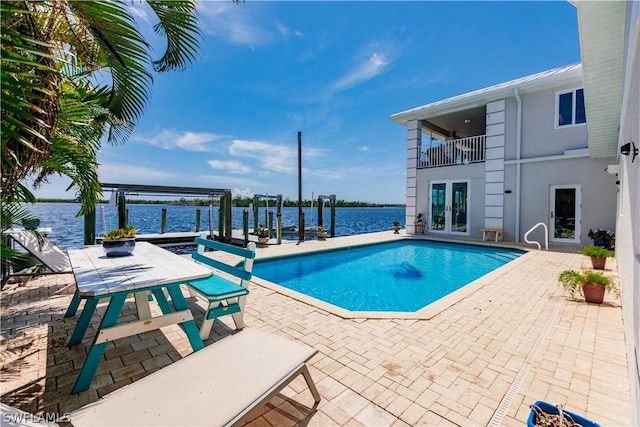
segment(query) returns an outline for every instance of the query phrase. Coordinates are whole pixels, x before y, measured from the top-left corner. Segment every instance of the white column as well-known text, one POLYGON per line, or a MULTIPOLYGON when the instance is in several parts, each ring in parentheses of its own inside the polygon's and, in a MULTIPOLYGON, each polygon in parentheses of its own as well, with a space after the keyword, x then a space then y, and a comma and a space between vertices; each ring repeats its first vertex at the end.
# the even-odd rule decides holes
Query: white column
POLYGON ((416 120, 407 122, 407 162, 406 169, 407 173, 406 182, 406 212, 405 216, 406 228, 406 232, 410 234, 415 234, 415 221, 417 201, 417 175, 418 153, 418 149, 421 145, 421 122, 416 120))
POLYGON ((504 221, 504 167, 505 145, 505 101, 501 100, 487 104, 486 111, 486 146, 485 169, 485 228, 498 228, 503 229, 504 221))

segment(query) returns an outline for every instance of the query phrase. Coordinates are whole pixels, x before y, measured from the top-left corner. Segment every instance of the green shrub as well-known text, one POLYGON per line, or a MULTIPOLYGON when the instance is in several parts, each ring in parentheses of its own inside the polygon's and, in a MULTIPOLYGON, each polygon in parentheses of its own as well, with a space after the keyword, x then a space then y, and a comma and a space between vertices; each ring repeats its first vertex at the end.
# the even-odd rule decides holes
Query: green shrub
POLYGON ((138 230, 132 226, 126 226, 125 228, 113 229, 106 233, 103 237, 103 239, 108 240, 117 240, 122 239, 135 238, 138 230))
POLYGON ((606 290, 613 293, 618 299, 620 295, 620 291, 615 279, 611 276, 592 270, 577 271, 575 270, 566 270, 561 272, 558 278, 560 284, 564 290, 568 292, 572 298, 575 298, 576 292, 582 289, 583 284, 590 284, 594 286, 601 284, 605 286, 606 290))
POLYGON ((583 255, 591 257, 614 257, 614 252, 600 246, 591 245, 583 247, 582 251, 583 255))

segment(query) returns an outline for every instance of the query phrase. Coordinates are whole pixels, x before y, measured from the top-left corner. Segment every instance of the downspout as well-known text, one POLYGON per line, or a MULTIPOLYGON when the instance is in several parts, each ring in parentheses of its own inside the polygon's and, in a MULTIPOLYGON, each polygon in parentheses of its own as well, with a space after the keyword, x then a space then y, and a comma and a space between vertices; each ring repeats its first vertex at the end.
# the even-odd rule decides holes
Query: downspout
MULTIPOLYGON (((521 163, 517 161, 516 165, 515 204, 515 242, 520 242, 520 218, 521 196, 521 163)), ((517 107, 516 128, 516 160, 521 160, 521 155, 522 111, 522 104, 518 88, 513 89, 517 107)))

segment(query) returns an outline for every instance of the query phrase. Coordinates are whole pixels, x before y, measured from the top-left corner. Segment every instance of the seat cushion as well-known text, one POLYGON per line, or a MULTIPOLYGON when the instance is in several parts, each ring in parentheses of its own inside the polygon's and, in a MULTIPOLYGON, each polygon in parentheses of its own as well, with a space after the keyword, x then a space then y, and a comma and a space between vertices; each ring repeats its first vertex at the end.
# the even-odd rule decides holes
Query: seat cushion
POLYGON ((189 281, 188 285, 204 296, 211 300, 218 300, 245 295, 248 294, 248 290, 221 277, 214 274, 204 279, 189 281))

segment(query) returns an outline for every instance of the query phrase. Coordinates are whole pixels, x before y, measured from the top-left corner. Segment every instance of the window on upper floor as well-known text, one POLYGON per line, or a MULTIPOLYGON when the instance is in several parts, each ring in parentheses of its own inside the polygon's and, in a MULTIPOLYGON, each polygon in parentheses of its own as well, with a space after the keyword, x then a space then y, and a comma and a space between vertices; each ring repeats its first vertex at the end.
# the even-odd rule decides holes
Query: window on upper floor
POLYGON ((586 119, 584 97, 584 92, 583 88, 560 92, 557 93, 556 102, 556 127, 572 126, 586 123, 586 119))

